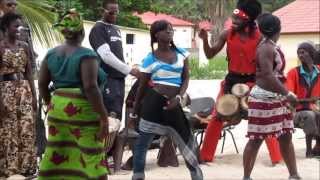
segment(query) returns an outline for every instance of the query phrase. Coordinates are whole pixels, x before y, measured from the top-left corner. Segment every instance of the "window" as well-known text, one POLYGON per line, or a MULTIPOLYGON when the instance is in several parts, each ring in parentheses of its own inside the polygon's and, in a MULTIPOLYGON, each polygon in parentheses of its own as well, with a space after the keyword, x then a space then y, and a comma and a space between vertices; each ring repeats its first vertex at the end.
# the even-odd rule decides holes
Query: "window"
POLYGON ((134 38, 135 34, 126 34, 126 44, 134 44, 134 38))

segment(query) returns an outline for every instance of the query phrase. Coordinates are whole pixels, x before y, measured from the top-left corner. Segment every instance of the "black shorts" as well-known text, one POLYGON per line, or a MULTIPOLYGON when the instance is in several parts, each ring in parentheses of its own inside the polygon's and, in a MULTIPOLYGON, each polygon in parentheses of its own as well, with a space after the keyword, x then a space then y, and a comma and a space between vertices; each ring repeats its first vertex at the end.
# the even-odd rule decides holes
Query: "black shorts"
POLYGON ((255 76, 254 74, 250 75, 245 75, 237 74, 229 72, 225 78, 225 82, 224 91, 225 94, 230 94, 233 86, 234 85, 238 83, 245 83, 250 82, 254 83, 255 81, 255 76))

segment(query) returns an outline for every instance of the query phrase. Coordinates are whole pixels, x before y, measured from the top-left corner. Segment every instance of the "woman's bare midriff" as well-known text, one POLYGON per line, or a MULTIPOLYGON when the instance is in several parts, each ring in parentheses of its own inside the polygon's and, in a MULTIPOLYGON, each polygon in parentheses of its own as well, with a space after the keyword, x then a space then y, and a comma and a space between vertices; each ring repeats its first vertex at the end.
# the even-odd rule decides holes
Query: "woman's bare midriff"
POLYGON ((180 88, 180 87, 166 85, 160 84, 154 84, 153 89, 160 94, 168 98, 169 99, 173 98, 174 97, 178 94, 179 94, 180 88))

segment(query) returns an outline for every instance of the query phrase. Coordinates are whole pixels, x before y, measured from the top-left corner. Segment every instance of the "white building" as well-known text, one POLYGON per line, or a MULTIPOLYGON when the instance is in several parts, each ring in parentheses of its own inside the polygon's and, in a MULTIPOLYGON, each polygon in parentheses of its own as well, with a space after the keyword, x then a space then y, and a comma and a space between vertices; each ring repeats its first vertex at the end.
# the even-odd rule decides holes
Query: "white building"
MULTIPOLYGON (((135 64, 139 64, 143 58, 147 55, 147 53, 151 51, 150 42, 150 37, 149 32, 150 31, 141 29, 124 27, 123 26, 119 26, 120 31, 121 31, 123 47, 124 54, 125 60, 128 64, 132 65, 135 64)), ((83 41, 82 45, 85 47, 92 49, 89 42, 89 38, 88 37, 92 27, 94 26, 95 22, 89 21, 84 21, 85 35, 84 41, 83 41)), ((42 61, 49 48, 47 48, 43 46, 36 40, 34 42, 34 48, 38 55, 39 55, 37 61, 40 62, 42 61)), ((49 47, 52 48, 57 45, 61 43, 55 42, 53 47, 49 47)))

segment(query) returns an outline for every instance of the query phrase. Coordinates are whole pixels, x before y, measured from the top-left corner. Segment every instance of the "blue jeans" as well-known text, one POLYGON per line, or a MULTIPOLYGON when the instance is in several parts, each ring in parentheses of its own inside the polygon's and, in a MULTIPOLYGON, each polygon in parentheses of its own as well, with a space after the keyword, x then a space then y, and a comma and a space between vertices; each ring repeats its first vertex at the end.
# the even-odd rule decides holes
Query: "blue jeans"
MULTIPOLYGON (((133 173, 132 180, 144 180, 145 178, 145 173, 144 175, 146 157, 147 151, 155 136, 156 135, 152 133, 148 133, 141 131, 140 130, 140 135, 137 140, 134 148, 133 155, 133 173)), ((197 169, 193 167, 187 162, 186 161, 186 165, 190 172, 192 180, 201 180, 203 179, 201 169, 197 169), (200 177, 198 176, 196 172, 198 172, 199 175, 199 170, 200 172, 200 177)))

